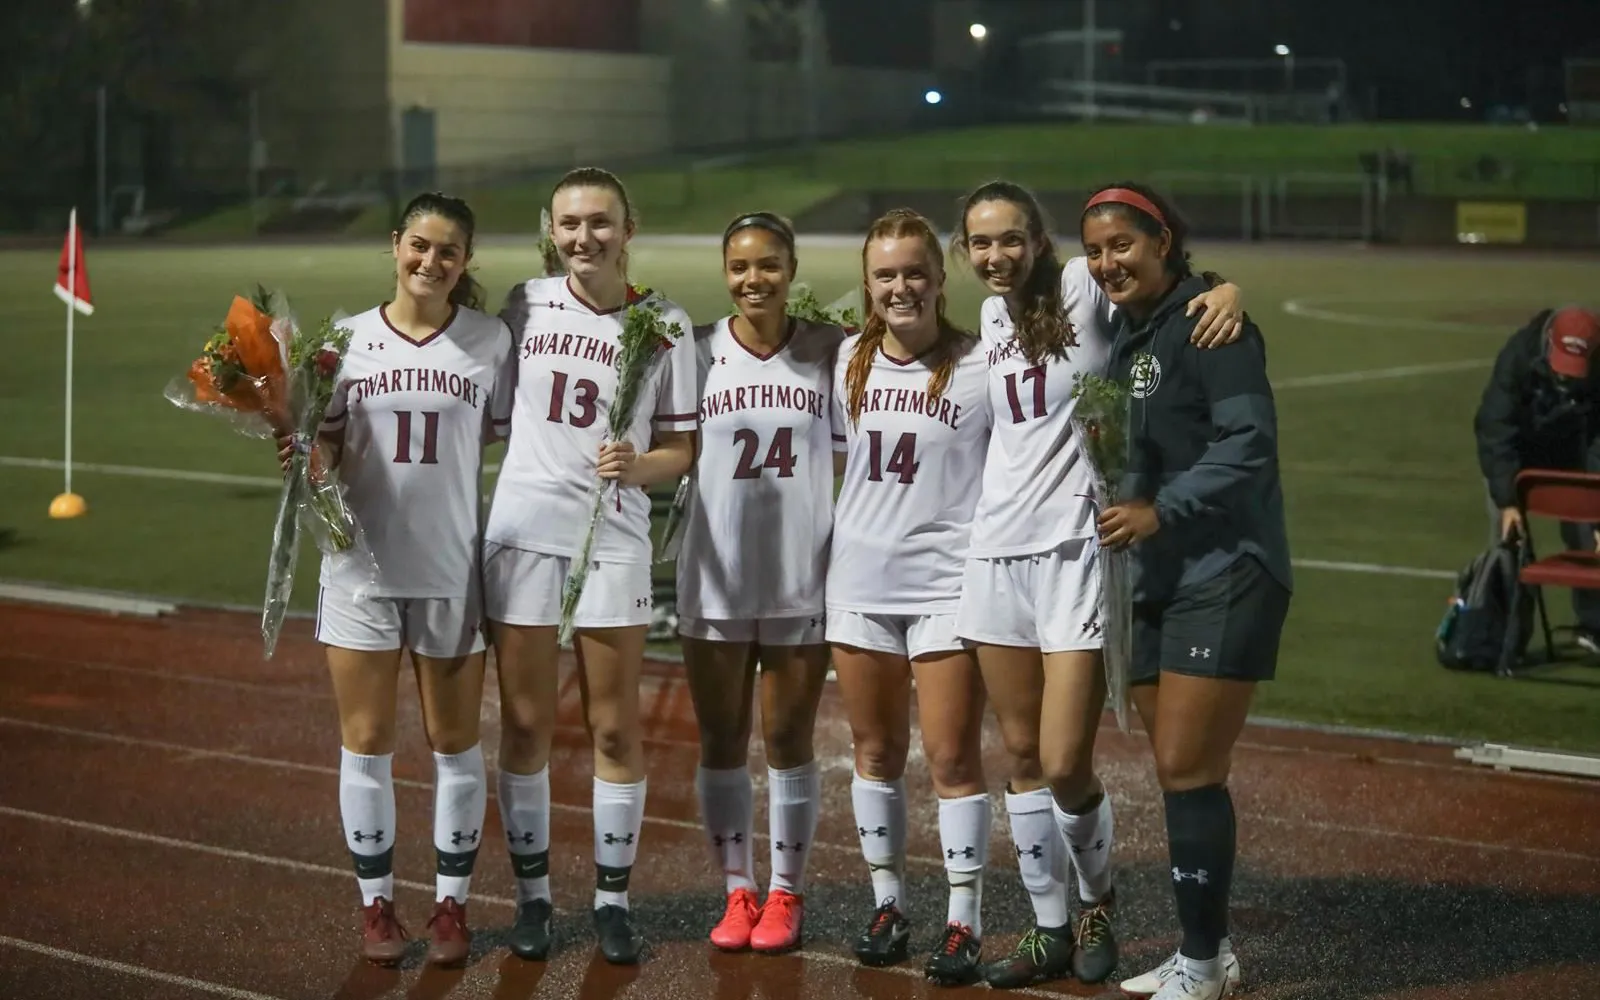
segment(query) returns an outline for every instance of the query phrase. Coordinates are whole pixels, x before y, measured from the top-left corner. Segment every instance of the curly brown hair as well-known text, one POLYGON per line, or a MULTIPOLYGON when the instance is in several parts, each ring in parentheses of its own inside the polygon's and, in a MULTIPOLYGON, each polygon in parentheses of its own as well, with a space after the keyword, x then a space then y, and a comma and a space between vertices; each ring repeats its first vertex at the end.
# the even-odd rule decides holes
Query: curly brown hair
POLYGON ((1012 182, 996 180, 980 186, 964 199, 956 232, 952 238, 952 254, 966 255, 969 240, 968 219, 973 209, 982 204, 993 201, 1005 202, 1021 210, 1026 220, 1026 230, 1029 240, 1038 248, 1031 269, 1017 295, 1022 307, 1012 316, 1017 344, 1031 365, 1042 364, 1049 357, 1064 358, 1068 348, 1078 345, 1076 333, 1067 316, 1061 290, 1061 280, 1064 264, 1050 235, 1051 221, 1037 198, 1025 188, 1012 182))
MULTIPOLYGON (((909 209, 895 209, 886 213, 873 223, 864 241, 862 252, 863 282, 863 301, 867 306, 867 315, 862 332, 854 347, 846 371, 845 385, 848 414, 853 423, 858 421, 864 404, 867 381, 873 361, 880 349, 887 331, 887 324, 871 305, 872 297, 867 278, 866 262, 868 249, 874 240, 900 238, 920 238, 939 269, 941 281, 945 270, 944 255, 935 229, 925 217, 909 209)), ((937 401, 949 386, 959 361, 974 336, 947 318, 945 295, 941 292, 937 300, 936 313, 939 335, 935 344, 925 356, 931 371, 926 392, 931 401, 937 401)))

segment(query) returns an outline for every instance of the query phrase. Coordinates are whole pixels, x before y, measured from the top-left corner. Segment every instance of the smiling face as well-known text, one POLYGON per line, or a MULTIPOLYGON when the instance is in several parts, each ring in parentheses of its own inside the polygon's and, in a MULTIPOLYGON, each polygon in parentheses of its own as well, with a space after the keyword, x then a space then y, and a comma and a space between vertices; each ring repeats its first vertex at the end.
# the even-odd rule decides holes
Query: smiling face
POLYGON ((447 300, 463 273, 470 258, 470 237, 460 225, 440 214, 426 213, 411 219, 404 231, 393 235, 393 246, 399 290, 422 304, 447 300))
POLYGON ((1090 273, 1101 284, 1111 302, 1121 308, 1154 305, 1168 290, 1174 279, 1166 266, 1166 258, 1171 246, 1171 235, 1165 230, 1155 236, 1138 225, 1133 210, 1114 204, 1107 204, 1090 210, 1082 222, 1082 241, 1090 273))
POLYGON ((589 185, 573 185, 557 191, 552 198, 552 237, 568 272, 581 280, 619 271, 619 263, 634 229, 620 195, 608 188, 589 185))
POLYGON ((755 325, 761 319, 769 319, 775 314, 780 315, 786 310, 791 284, 795 275, 795 260, 787 245, 777 234, 758 226, 750 226, 735 233, 730 239, 724 252, 724 274, 730 296, 745 319, 755 325))
POLYGON ((1009 200, 995 198, 977 203, 967 212, 965 245, 969 263, 991 293, 1003 296, 1009 295, 1025 286, 1042 248, 1038 240, 1029 235, 1029 219, 1025 208, 1009 200))
POLYGON ((868 243, 864 256, 866 290, 873 310, 897 336, 925 331, 937 327, 937 302, 943 290, 944 275, 935 249, 922 236, 881 236, 868 243))

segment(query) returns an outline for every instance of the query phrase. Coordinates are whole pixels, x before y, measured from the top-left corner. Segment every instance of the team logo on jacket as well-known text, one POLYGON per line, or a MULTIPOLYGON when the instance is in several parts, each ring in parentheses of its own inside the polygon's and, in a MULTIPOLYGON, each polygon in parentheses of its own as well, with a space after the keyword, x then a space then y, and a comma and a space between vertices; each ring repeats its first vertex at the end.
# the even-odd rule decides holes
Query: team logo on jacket
POLYGON ((1161 368, 1159 362, 1153 354, 1141 353, 1135 356, 1131 371, 1131 385, 1130 389, 1132 396, 1142 399, 1149 397, 1155 390, 1159 384, 1161 376, 1161 368))

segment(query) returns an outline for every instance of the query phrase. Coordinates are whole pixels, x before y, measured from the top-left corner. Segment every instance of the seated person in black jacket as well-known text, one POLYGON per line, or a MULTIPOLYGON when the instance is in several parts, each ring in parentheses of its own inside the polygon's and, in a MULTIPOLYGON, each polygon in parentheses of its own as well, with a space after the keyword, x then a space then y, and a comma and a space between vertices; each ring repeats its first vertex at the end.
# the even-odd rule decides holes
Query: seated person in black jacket
MULTIPOLYGON (((1493 542, 1526 531, 1516 503, 1515 478, 1523 468, 1544 468, 1600 472, 1600 366, 1591 365, 1600 344, 1600 317, 1580 307, 1566 307, 1542 312, 1511 336, 1499 355, 1476 415, 1475 427, 1480 467, 1486 479, 1491 509, 1493 542)), ((1579 627, 1578 644, 1590 652, 1600 653, 1600 592, 1573 591, 1574 608, 1579 627)), ((1570 549, 1600 545, 1593 526, 1562 523, 1562 539, 1570 549)))

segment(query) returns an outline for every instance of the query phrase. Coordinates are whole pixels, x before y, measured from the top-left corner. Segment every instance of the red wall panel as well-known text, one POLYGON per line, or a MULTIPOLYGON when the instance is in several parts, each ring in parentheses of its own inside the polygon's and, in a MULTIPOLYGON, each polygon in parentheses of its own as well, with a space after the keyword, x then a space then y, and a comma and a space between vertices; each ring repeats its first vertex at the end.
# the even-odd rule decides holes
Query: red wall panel
POLYGON ((639 0, 404 0, 404 37, 406 41, 626 52, 639 52, 639 0))

